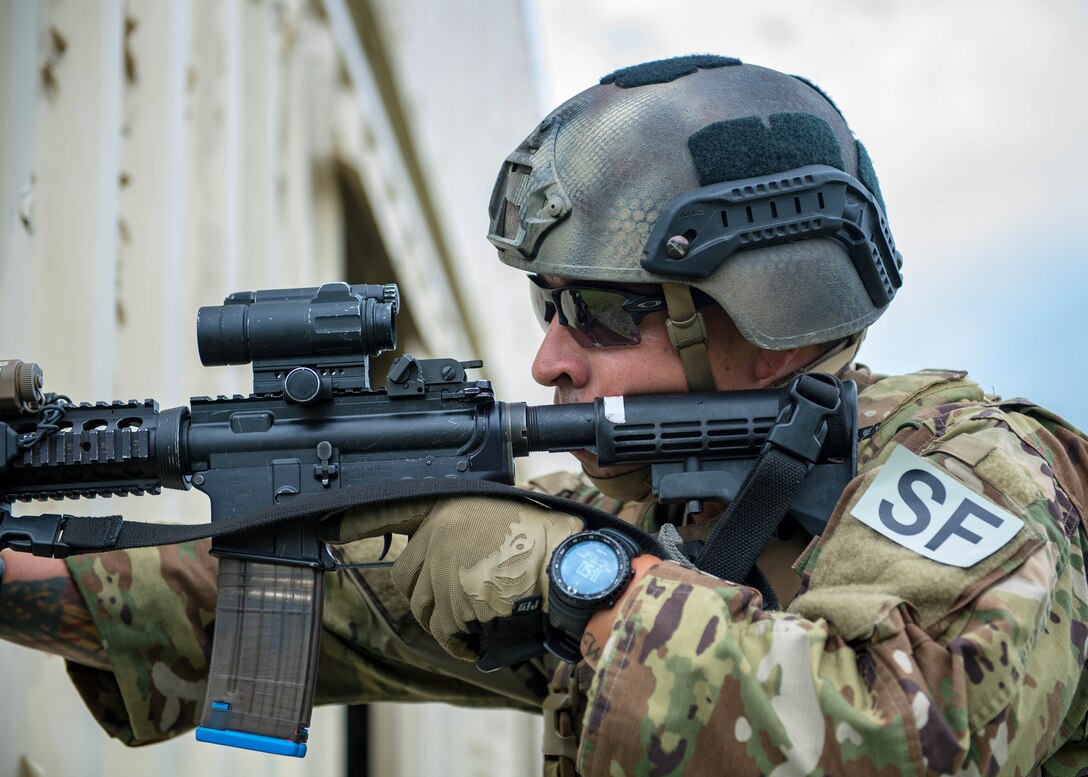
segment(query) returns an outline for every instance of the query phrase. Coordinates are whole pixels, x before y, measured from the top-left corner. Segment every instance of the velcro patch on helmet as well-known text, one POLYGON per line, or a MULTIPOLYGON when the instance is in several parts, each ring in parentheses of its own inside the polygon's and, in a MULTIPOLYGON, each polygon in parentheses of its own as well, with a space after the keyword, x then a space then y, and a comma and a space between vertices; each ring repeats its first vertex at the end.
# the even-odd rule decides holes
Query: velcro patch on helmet
POLYGON ((769 128, 758 115, 712 123, 690 136, 688 144, 701 186, 776 173, 809 165, 825 165, 845 171, 845 165, 836 135, 829 125, 820 117, 808 113, 790 112, 769 115, 769 128))
POLYGON ((716 55, 687 55, 644 63, 620 69, 600 79, 600 85, 613 84, 622 88, 628 88, 670 82, 684 76, 692 74, 701 69, 710 69, 743 64, 739 59, 716 55))
POLYGON ((872 162, 867 150, 860 141, 855 140, 858 168, 858 178, 873 195, 883 211, 887 213, 876 173, 872 162))

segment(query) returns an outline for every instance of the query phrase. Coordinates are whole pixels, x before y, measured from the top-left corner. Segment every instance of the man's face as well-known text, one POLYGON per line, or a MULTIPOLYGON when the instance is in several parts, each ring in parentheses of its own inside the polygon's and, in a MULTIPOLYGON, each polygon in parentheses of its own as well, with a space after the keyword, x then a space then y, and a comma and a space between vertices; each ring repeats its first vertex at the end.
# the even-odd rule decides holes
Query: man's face
MULTIPOLYGON (((634 345, 616 346, 582 346, 573 338, 569 329, 561 325, 557 315, 552 318, 532 365, 532 377, 540 384, 555 388, 555 404, 590 402, 596 397, 639 394, 686 393, 688 388, 680 357, 672 345, 666 327, 667 314, 662 311, 649 314, 639 323, 640 342, 634 345)), ((729 317, 719 307, 709 307, 702 310, 708 333, 708 353, 716 387, 720 390, 762 388, 776 378, 763 376, 759 367, 761 350, 744 340, 729 317)), ((591 454, 580 452, 575 454, 591 476, 617 474, 618 470, 598 471, 591 454)), ((568 285, 569 281, 551 276, 542 278, 552 288, 568 285)), ((628 290, 646 292, 650 288, 622 287, 628 290)))

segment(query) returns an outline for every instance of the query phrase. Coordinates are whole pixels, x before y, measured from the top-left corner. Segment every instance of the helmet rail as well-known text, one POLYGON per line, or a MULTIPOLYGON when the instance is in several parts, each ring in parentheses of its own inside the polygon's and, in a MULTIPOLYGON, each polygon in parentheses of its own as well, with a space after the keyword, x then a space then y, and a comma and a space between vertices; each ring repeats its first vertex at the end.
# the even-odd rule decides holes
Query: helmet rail
POLYGON ((714 184, 682 192, 664 207, 652 230, 640 265, 648 271, 665 276, 699 279, 709 276, 736 252, 817 237, 831 237, 844 246, 875 307, 885 307, 902 284, 901 260, 883 213, 873 194, 861 182, 837 169, 821 165, 811 165, 782 173, 714 184))

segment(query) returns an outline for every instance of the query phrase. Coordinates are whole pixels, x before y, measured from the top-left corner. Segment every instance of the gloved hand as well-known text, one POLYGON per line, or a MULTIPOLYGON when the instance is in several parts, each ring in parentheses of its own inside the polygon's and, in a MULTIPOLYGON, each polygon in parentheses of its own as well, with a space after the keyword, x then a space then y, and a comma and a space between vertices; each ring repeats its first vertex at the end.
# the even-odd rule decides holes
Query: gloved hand
POLYGON ((536 596, 546 611, 548 591, 547 569, 556 545, 584 528, 582 519, 521 500, 468 496, 411 500, 350 509, 337 520, 326 521, 319 532, 322 539, 334 545, 393 533, 409 535, 409 542, 392 567, 392 581, 409 602, 416 619, 453 656, 469 661, 479 658, 479 634, 493 632, 497 619, 510 619, 518 602, 523 603, 519 610, 531 609, 536 596))

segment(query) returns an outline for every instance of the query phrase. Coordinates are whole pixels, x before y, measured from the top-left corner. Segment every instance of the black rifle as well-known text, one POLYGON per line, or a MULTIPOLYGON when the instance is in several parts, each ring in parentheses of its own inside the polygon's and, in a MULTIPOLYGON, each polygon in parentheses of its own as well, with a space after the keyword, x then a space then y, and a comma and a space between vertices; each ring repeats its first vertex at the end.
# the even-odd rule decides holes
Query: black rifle
MULTIPOLYGON (((73 404, 64 396, 41 393, 42 375, 36 364, 0 360, 0 546, 58 558, 97 550, 160 544, 214 534, 212 553, 220 558, 217 611, 207 698, 198 739, 290 755, 304 755, 316 674, 324 572, 336 566, 308 516, 321 516, 389 483, 449 484, 450 480, 513 484, 515 458, 537 451, 592 450, 601 465, 649 464, 654 497, 700 512, 703 499, 729 504, 765 448, 799 449, 808 473, 788 509, 810 533, 820 534, 847 482, 855 475, 856 399, 852 383, 835 392, 833 409, 814 407, 795 388, 698 394, 598 398, 592 404, 534 406, 496 401, 490 382, 467 380, 466 371, 482 363, 402 356, 393 363, 383 388, 370 386, 369 357, 396 346, 395 321, 400 302, 396 287, 332 283, 316 288, 235 293, 220 306, 200 308, 197 323, 198 354, 206 366, 253 362, 254 387, 251 396, 194 397, 189 405, 160 411, 154 400, 73 404), (17 500, 156 494, 163 488, 202 490, 211 499, 211 527, 125 523, 120 516, 77 518, 67 515, 13 516, 10 503, 17 500), (826 434, 830 417, 838 417, 839 434, 826 434)), ((498 656, 488 667, 510 664, 511 656, 498 656)))

